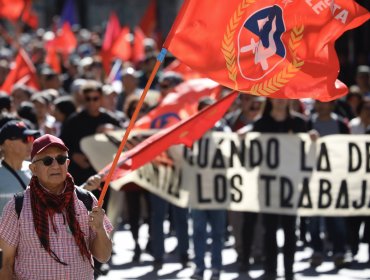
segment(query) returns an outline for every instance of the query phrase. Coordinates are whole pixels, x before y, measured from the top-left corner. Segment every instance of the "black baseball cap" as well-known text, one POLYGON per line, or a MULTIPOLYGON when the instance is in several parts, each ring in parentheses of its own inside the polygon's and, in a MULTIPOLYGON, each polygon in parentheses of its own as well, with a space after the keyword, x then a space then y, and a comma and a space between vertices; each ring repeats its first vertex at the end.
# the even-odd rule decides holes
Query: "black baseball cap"
POLYGON ((26 139, 30 136, 36 138, 40 136, 40 132, 36 130, 29 129, 24 122, 20 121, 9 121, 2 126, 0 130, 0 145, 1 145, 6 141, 4 140, 11 139, 13 140, 18 139, 26 139))

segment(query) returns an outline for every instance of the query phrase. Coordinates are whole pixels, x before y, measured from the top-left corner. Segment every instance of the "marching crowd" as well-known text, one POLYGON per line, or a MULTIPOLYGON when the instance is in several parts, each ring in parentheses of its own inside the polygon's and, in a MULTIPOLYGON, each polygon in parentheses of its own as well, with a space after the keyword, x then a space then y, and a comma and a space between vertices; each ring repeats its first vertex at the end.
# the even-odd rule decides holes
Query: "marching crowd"
MULTIPOLYGON (((177 252, 182 265, 186 268, 192 259, 196 266, 192 279, 202 279, 206 268, 204 258, 206 249, 207 223, 211 225, 212 248, 212 280, 220 279, 222 272, 222 250, 225 238, 233 234, 240 273, 247 273, 253 264, 262 263, 265 271, 263 279, 276 279, 278 247, 275 232, 281 227, 284 232, 284 268, 286 280, 294 279, 293 263, 298 239, 314 250, 309 263, 314 267, 319 267, 329 254, 338 269, 348 266, 356 259, 360 242, 370 243, 370 217, 311 217, 303 218, 287 215, 217 210, 191 210, 178 207, 134 184, 123 187, 125 211, 122 216, 110 215, 110 223, 104 213, 110 202, 109 191, 105 198, 103 208, 96 207, 96 198, 92 199, 95 207, 90 212, 89 221, 84 221, 83 214, 71 209, 69 202, 61 202, 56 197, 63 195, 64 200, 71 201, 70 191, 73 186, 90 191, 99 199, 101 179, 80 147, 80 140, 87 136, 126 128, 155 64, 158 50, 156 42, 148 37, 144 41, 144 58, 137 62, 123 61, 119 77, 115 78, 105 72, 100 54, 102 38, 102 32, 83 29, 75 29, 78 45, 74 53, 60 60, 61 74, 45 62, 45 41, 50 32, 41 29, 36 32, 20 34, 19 44, 28 54, 35 66, 40 89, 36 90, 25 83, 14 84, 10 93, 0 92, 0 141, 2 161, 0 167, 0 246, 4 251, 3 274, 8 265, 5 261, 11 252, 13 259, 21 258, 26 268, 15 260, 17 279, 34 279, 22 275, 39 275, 38 279, 53 279, 31 269, 28 246, 34 246, 40 239, 45 254, 35 255, 41 258, 50 258, 51 268, 40 267, 48 275, 61 275, 57 268, 66 266, 72 259, 69 254, 81 255, 81 263, 94 256, 95 277, 108 268, 99 262, 106 262, 112 246, 106 236, 114 234, 112 225, 117 228, 120 222, 128 224, 135 244, 132 266, 140 261, 141 253, 145 250, 153 256, 153 267, 159 270, 165 261, 163 222, 168 218, 178 240, 177 252), (21 235, 26 230, 32 231, 32 225, 28 222, 18 228, 13 195, 27 188, 23 203, 29 217, 33 213, 35 223, 36 239, 33 243, 26 242, 21 235), (53 241, 61 225, 67 223, 75 242, 67 242, 58 249, 53 241), (138 241, 139 228, 144 222, 149 224, 149 240, 146 248, 141 248, 138 241), (88 242, 99 241, 87 248, 82 235, 90 234, 88 242), (191 217, 194 235, 189 236, 188 221, 191 217), (52 222, 50 227, 41 221, 47 217, 47 212, 52 222), (35 198, 36 194, 42 198, 39 207, 35 198), (66 246, 77 247, 69 251, 66 246), (192 258, 191 247, 195 250, 192 258), (52 179, 60 175, 62 179, 52 179), (86 230, 90 225, 94 230, 86 230), (41 168, 51 168, 46 171, 41 168)), ((355 84, 349 85, 349 93, 341 99, 330 102, 322 102, 309 99, 297 100, 271 99, 245 94, 241 94, 224 118, 213 129, 219 131, 285 133, 307 132, 315 138, 332 134, 370 134, 370 66, 359 65, 354 76, 355 84)), ((140 117, 161 104, 163 98, 185 80, 183 73, 174 71, 158 71, 151 86, 151 91, 140 111, 140 117)), ((3 42, 0 51, 0 87, 4 82, 12 67, 16 53, 16 48, 3 42)), ((85 268, 76 268, 76 275, 70 275, 68 279, 85 279, 91 272, 88 264, 85 268)), ((209 97, 200 99, 198 105, 199 110, 215 102, 209 97)), ((85 201, 75 198, 73 202, 83 208, 85 201)))

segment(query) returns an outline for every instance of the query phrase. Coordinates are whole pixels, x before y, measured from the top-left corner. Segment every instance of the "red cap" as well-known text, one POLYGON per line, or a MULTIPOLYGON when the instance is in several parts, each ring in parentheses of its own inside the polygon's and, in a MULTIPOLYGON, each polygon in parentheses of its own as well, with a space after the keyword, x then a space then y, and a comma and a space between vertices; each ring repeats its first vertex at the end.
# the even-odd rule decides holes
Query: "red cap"
POLYGON ((55 136, 48 134, 46 134, 36 139, 33 143, 31 154, 31 161, 35 155, 41 152, 47 148, 53 146, 59 147, 61 149, 65 151, 69 151, 69 150, 61 139, 55 136))

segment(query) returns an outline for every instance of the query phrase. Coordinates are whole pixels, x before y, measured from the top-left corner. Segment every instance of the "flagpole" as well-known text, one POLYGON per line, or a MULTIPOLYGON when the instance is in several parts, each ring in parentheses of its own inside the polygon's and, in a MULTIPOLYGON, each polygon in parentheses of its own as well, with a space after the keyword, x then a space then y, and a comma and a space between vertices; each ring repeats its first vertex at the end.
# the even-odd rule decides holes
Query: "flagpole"
POLYGON ((158 56, 157 55, 157 60, 155 65, 152 71, 148 81, 140 97, 139 101, 131 118, 128 126, 126 130, 117 152, 112 163, 112 165, 107 176, 102 190, 99 198, 98 205, 101 207, 103 203, 105 195, 107 191, 112 177, 118 161, 128 139, 129 134, 131 131, 137 118, 146 96, 158 70, 166 55, 168 49, 162 48, 162 49, 158 56))

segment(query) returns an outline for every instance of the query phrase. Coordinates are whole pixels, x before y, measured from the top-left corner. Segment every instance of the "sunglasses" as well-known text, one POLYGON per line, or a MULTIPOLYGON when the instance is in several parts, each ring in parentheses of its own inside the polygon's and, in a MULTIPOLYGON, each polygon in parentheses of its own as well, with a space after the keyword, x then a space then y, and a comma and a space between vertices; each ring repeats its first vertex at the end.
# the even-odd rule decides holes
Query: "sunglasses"
POLYGON ((65 164, 65 163, 68 158, 67 156, 62 155, 58 155, 58 156, 54 158, 49 156, 47 156, 43 158, 33 161, 32 163, 37 163, 35 162, 42 161, 44 165, 45 166, 51 166, 53 163, 55 159, 59 165, 61 165, 65 164))
POLYGON ((160 84, 160 88, 163 89, 169 89, 170 87, 170 85, 168 84, 160 84))
POLYGON ((19 138, 13 137, 9 139, 12 140, 21 140, 24 144, 33 143, 33 142, 35 139, 35 137, 33 136, 25 136, 27 137, 19 138))
POLYGON ((101 98, 97 96, 93 97, 85 97, 85 101, 88 102, 96 102, 101 98))

